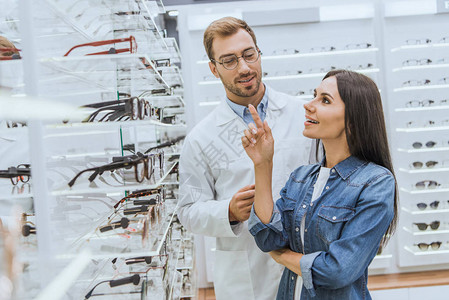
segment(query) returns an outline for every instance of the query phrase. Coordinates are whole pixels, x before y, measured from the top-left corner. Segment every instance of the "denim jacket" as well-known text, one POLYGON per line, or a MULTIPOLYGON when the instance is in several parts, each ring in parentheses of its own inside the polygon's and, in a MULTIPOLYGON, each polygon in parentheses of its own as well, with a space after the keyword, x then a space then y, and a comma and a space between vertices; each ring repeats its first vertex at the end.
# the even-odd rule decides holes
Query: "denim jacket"
MULTIPOLYGON (((312 203, 311 198, 321 164, 302 166, 292 172, 275 205, 270 223, 264 225, 256 215, 253 207, 249 221, 249 229, 260 249, 266 252, 289 247, 293 251, 304 254, 299 262, 304 283, 300 299, 333 299, 338 300, 371 299, 367 286, 368 266, 375 256, 381 240, 394 216, 395 179, 387 169, 375 164, 351 156, 332 168, 326 185, 320 197, 312 203), (300 239, 301 221, 305 213, 304 246, 300 239)), ((285 267, 280 283, 277 296, 278 300, 293 300, 297 275, 285 267)))

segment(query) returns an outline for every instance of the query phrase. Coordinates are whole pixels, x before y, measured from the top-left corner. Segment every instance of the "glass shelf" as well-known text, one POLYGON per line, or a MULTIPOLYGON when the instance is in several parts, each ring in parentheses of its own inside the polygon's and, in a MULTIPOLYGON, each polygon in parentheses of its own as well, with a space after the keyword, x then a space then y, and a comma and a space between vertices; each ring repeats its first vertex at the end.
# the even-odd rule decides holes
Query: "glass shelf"
POLYGON ((78 178, 75 184, 72 188, 69 188, 67 184, 65 184, 58 189, 53 190, 51 193, 54 196, 77 195, 83 194, 100 193, 114 193, 123 192, 131 190, 150 189, 155 189, 164 184, 163 182, 168 175, 177 164, 177 161, 170 165, 165 173, 157 182, 153 183, 148 182, 147 180, 141 183, 136 182, 132 184, 116 186, 106 185, 101 179, 106 175, 98 176, 94 182, 90 183, 86 178, 78 178))
MULTIPOLYGON (((301 53, 281 55, 262 55, 262 60, 271 60, 286 59, 298 58, 321 57, 325 56, 344 55, 353 54, 374 53, 379 51, 379 49, 375 47, 373 48, 360 49, 346 50, 341 50, 327 51, 319 52, 301 53)), ((198 64, 205 64, 209 62, 209 60, 201 60, 196 62, 198 64)))

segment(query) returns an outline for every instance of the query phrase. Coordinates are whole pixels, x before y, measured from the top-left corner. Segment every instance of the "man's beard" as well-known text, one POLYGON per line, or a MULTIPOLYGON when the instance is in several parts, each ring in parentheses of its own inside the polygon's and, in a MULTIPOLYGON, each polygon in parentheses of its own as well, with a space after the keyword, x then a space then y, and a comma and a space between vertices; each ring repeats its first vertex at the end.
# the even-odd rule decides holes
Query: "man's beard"
POLYGON ((237 96, 242 97, 251 97, 255 95, 259 90, 261 82, 261 80, 258 76, 258 73, 251 74, 251 75, 255 75, 254 78, 256 82, 255 83, 255 88, 253 89, 252 90, 253 86, 247 87, 251 89, 247 89, 244 87, 241 88, 237 87, 237 84, 226 82, 222 80, 222 82, 226 89, 237 96))

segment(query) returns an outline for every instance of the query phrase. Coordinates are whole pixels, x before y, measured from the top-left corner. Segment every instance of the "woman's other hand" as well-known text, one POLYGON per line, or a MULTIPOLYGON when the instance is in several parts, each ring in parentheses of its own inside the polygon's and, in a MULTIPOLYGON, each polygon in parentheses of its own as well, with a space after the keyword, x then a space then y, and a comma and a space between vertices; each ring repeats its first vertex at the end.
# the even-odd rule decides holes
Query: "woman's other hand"
POLYGON ((242 144, 247 154, 251 159, 255 165, 259 165, 267 163, 272 163, 274 151, 274 140, 272 135, 271 130, 266 120, 262 122, 254 106, 250 104, 248 107, 255 123, 255 125, 252 123, 249 124, 249 128, 244 131, 244 136, 240 139, 242 140, 242 144))

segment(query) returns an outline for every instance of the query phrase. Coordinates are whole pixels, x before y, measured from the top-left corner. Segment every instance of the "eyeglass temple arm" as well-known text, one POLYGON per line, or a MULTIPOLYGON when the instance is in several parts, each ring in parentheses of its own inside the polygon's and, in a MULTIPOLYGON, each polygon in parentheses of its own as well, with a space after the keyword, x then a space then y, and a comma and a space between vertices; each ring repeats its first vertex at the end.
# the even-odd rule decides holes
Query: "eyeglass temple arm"
POLYGON ((69 187, 72 187, 79 176, 80 177, 83 173, 91 171, 95 171, 95 173, 94 174, 98 172, 99 167, 95 167, 93 168, 89 168, 81 171, 68 183, 69 187))
POLYGON ((126 99, 114 100, 102 102, 93 103, 80 106, 82 107, 80 108, 102 108, 106 106, 117 105, 123 103, 124 103, 127 101, 129 101, 129 98, 126 99))
POLYGON ((135 39, 132 35, 128 38, 115 39, 111 40, 101 41, 86 43, 77 45, 71 48, 64 56, 68 56, 68 54, 72 51, 77 48, 88 46, 92 46, 95 47, 110 44, 121 42, 131 41, 130 42, 130 48, 131 50, 132 41, 136 42, 135 41, 135 39))

